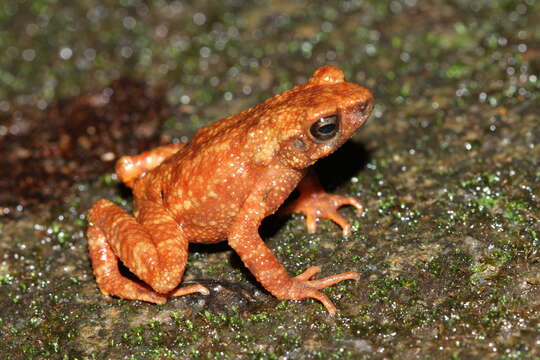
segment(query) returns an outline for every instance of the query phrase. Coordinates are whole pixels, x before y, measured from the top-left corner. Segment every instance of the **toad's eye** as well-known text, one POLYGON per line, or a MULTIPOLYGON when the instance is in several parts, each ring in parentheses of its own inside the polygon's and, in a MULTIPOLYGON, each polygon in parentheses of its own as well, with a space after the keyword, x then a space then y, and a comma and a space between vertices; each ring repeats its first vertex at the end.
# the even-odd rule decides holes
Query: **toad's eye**
POLYGON ((319 119, 311 125, 310 130, 311 134, 315 140, 320 141, 326 141, 331 139, 335 137, 339 130, 339 120, 338 115, 330 115, 332 116, 323 117, 319 119))

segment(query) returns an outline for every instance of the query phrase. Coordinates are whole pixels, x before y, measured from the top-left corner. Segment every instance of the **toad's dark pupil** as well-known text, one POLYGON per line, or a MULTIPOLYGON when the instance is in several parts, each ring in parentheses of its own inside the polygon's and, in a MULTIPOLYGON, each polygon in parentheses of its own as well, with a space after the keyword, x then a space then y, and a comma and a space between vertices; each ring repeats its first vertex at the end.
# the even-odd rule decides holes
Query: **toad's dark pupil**
POLYGON ((335 124, 328 124, 324 125, 318 129, 319 133, 324 134, 329 134, 333 132, 335 130, 336 126, 335 124))

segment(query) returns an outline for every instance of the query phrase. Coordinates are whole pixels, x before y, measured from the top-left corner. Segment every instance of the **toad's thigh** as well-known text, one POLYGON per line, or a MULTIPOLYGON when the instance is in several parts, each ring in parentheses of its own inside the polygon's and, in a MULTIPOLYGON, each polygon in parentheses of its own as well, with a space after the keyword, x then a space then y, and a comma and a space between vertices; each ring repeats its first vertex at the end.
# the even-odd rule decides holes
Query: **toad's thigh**
POLYGON ((187 259, 187 249, 188 243, 174 220, 159 206, 149 202, 138 203, 138 219, 133 217, 120 207, 107 200, 101 200, 94 205, 89 214, 89 219, 92 224, 100 228, 114 253, 126 266, 129 270, 159 293, 167 293, 176 287, 181 281, 187 259))

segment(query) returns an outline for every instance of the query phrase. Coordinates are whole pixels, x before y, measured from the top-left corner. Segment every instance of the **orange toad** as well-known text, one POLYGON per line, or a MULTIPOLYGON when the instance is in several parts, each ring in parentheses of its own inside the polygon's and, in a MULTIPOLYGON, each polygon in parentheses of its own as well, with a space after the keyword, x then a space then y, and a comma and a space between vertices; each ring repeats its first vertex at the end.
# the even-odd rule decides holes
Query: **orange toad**
POLYGON ((90 256, 99 289, 105 294, 162 304, 170 297, 198 292, 208 295, 208 290, 199 284, 180 287, 187 260, 188 243, 214 243, 227 240, 249 270, 267 290, 279 299, 296 299, 313 298, 322 302, 331 315, 337 310, 321 289, 347 279, 358 279, 358 272, 349 272, 318 279, 310 279, 321 269, 314 265, 298 276, 291 277, 258 235, 258 229, 263 219, 276 211, 298 185, 301 196, 286 207, 285 211, 306 213, 309 232, 315 231, 317 218, 331 218, 342 227, 345 236, 350 233, 350 224, 338 214, 337 208, 343 205, 353 205, 360 214, 363 206, 354 198, 328 194, 323 191, 318 181, 308 167, 340 146, 368 119, 373 106, 372 94, 364 87, 345 81, 343 72, 337 67, 325 66, 318 69, 307 82, 236 115, 225 118, 200 129, 187 144, 171 144, 133 156, 124 156, 117 161, 116 171, 120 180, 134 190, 134 217, 108 200, 97 201, 88 213, 89 225, 87 232, 90 256), (145 284, 121 276, 118 267, 119 260, 145 284))

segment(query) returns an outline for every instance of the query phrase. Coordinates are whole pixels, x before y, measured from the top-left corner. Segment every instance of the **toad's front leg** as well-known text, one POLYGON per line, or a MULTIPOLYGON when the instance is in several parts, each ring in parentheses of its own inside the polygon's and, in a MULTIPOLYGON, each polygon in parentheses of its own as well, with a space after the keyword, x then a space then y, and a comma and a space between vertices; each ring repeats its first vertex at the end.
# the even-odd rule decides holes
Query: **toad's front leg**
POLYGON ((291 299, 298 300, 308 298, 313 298, 321 301, 331 315, 335 314, 337 310, 328 297, 319 290, 344 280, 352 279, 356 280, 360 275, 356 272, 347 272, 316 280, 309 280, 321 269, 316 266, 310 267, 303 273, 295 277, 290 277, 285 269, 258 235, 258 229, 263 218, 270 213, 274 212, 289 194, 302 175, 290 169, 281 168, 277 165, 270 167, 259 180, 258 184, 245 202, 237 216, 228 237, 229 244, 238 254, 245 265, 262 285, 271 293, 279 299, 291 299))

